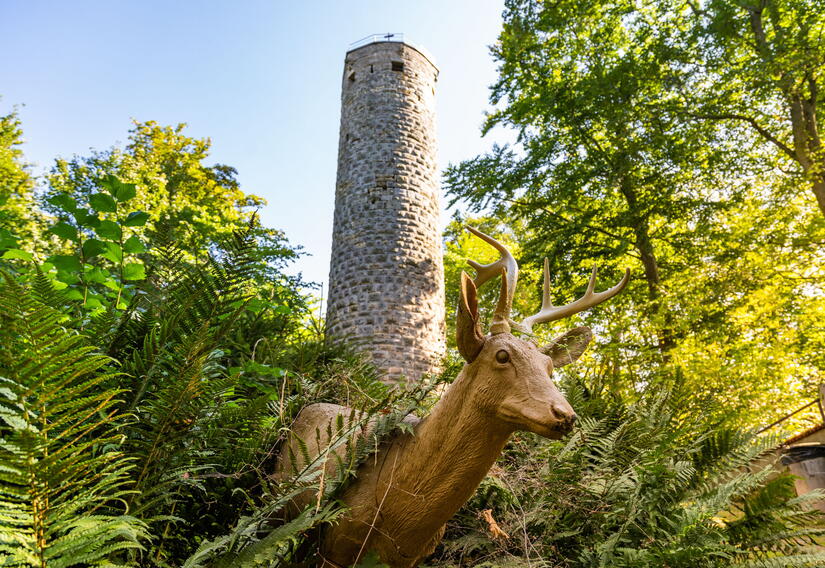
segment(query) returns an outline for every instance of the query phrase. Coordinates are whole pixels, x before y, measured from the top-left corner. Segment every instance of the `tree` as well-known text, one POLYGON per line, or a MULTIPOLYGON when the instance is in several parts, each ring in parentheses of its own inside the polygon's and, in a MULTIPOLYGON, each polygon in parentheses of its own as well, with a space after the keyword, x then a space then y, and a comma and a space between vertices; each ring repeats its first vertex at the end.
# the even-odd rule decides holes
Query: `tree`
POLYGON ((668 96, 662 82, 681 73, 670 61, 667 24, 656 18, 632 18, 635 2, 589 3, 566 1, 549 4, 509 1, 504 28, 493 53, 502 64, 500 78, 493 88, 490 102, 500 106, 488 119, 485 129, 502 124, 518 129, 520 151, 495 147, 492 153, 447 170, 449 192, 477 207, 489 204, 506 205, 514 216, 525 219, 533 234, 534 258, 547 251, 555 273, 561 265, 593 264, 596 260, 614 262, 629 254, 640 264, 647 292, 645 310, 656 323, 656 342, 665 359, 675 343, 673 324, 664 308, 663 256, 671 263, 688 263, 696 256, 698 241, 709 232, 711 216, 724 205, 707 191, 725 174, 721 157, 709 143, 710 131, 655 109, 668 96))
MULTIPOLYGON (((50 196, 61 193, 87 197, 101 191, 101 180, 113 174, 122 181, 135 184, 138 192, 131 206, 152 213, 152 220, 146 226, 151 231, 164 230, 174 235, 178 246, 194 255, 202 255, 212 244, 231 237, 233 231, 242 229, 251 221, 255 208, 265 205, 265 200, 241 190, 234 168, 221 164, 205 165, 211 145, 210 139, 195 139, 184 134, 185 124, 174 126, 161 126, 152 121, 134 123, 125 149, 114 148, 104 151, 94 151, 90 157, 75 157, 70 160, 58 159, 48 178, 50 196)), ((272 245, 285 245, 282 233, 269 230, 268 235, 272 245)), ((54 214, 60 212, 47 206, 54 214)))
MULTIPOLYGON (((236 169, 223 164, 205 165, 211 145, 210 139, 195 139, 184 134, 185 124, 163 127, 152 121, 134 123, 126 147, 92 152, 91 156, 57 160, 48 178, 49 185, 41 201, 43 208, 58 217, 60 226, 67 229, 61 236, 69 239, 60 256, 79 257, 79 286, 85 288, 83 274, 89 271, 81 245, 86 238, 100 239, 99 224, 125 226, 135 246, 125 252, 154 255, 151 245, 146 250, 137 243, 174 243, 186 262, 207 262, 210 252, 220 253, 225 244, 232 241, 236 232, 250 232, 257 244, 251 252, 257 259, 255 275, 260 303, 278 307, 274 317, 282 323, 281 328, 294 330, 300 319, 293 315, 306 309, 306 298, 296 290, 303 284, 302 279, 284 274, 283 268, 301 254, 300 247, 292 247, 281 230, 260 226, 254 209, 266 204, 265 199, 243 192, 236 177, 236 169), (128 187, 129 210, 146 218, 127 219, 125 209, 118 210, 111 198, 116 192, 116 187, 128 187)), ((123 265, 123 258, 114 258, 115 265, 123 265)), ((115 241, 126 233, 114 231, 115 241)), ((101 281, 102 286, 114 287, 101 281)))
POLYGON ((611 341, 601 349, 603 379, 617 389, 639 389, 684 375, 698 396, 726 399, 732 419, 755 425, 795 408, 812 396, 823 362, 818 356, 825 317, 821 285, 823 227, 820 216, 793 192, 784 191, 786 178, 777 168, 776 156, 755 142, 749 131, 718 121, 699 120, 687 114, 684 86, 703 82, 701 73, 689 57, 690 38, 685 29, 686 12, 667 0, 638 5, 634 2, 539 2, 512 0, 508 2, 503 31, 492 51, 500 64, 500 76, 490 95, 494 108, 484 127, 508 126, 518 130, 518 143, 448 168, 445 183, 454 200, 512 223, 521 233, 523 265, 537 266, 542 256, 550 257, 555 294, 568 298, 583 291, 589 267, 604 265, 603 287, 618 276, 618 269, 629 264, 640 277, 608 309, 580 316, 611 341))
POLYGON ((691 118, 719 122, 729 127, 744 127, 777 152, 780 158, 796 167, 791 173, 795 182, 801 177, 810 183, 821 213, 825 216, 825 155, 819 130, 821 109, 825 96, 820 90, 825 70, 825 6, 818 0, 711 0, 705 3, 688 0, 689 12, 678 13, 678 4, 668 8, 676 15, 682 16, 686 39, 684 56, 695 61, 696 79, 684 85, 681 111, 691 118))
POLYGON ((29 250, 34 246, 40 220, 33 205, 34 180, 23 158, 23 154, 19 147, 23 142, 21 125, 18 114, 14 111, 4 116, 0 116, 0 251, 14 247, 21 243, 29 250))

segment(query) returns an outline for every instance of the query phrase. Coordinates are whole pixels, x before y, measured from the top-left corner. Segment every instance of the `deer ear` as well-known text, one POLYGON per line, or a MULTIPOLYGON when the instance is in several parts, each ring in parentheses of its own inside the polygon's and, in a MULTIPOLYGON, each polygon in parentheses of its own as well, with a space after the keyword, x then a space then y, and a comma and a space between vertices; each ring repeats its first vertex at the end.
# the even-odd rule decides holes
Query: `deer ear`
POLYGON ((469 363, 477 357, 483 346, 485 340, 481 330, 478 313, 477 289, 475 285, 466 272, 461 272, 460 295, 457 313, 456 330, 456 337, 458 349, 463 358, 469 363))
POLYGON ((592 338, 592 331, 587 327, 577 327, 567 332, 556 338, 550 343, 542 347, 540 350, 552 358, 554 368, 558 368, 576 361, 586 349, 592 338))

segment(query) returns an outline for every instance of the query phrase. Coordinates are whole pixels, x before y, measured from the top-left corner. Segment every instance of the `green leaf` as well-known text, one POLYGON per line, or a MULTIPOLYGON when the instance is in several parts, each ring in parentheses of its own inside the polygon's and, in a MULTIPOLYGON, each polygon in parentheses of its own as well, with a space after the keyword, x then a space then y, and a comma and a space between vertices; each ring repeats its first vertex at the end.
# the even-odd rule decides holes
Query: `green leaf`
POLYGON ((270 305, 268 302, 259 298, 252 298, 247 302, 246 307, 247 311, 251 312, 256 314, 261 312, 262 310, 270 305))
POLYGON ((80 290, 76 288, 70 288, 65 291, 65 297, 70 300, 82 300, 84 296, 80 290))
POLYGON ((47 202, 58 207, 64 211, 70 213, 74 213, 77 209, 77 204, 75 200, 67 194, 63 193, 60 193, 48 199, 47 202))
POLYGON ((81 263, 79 257, 72 255, 54 255, 48 259, 59 271, 78 272, 81 270, 81 263))
POLYGON ((113 175, 109 174, 98 181, 99 185, 104 188, 119 202, 125 202, 135 197, 136 193, 136 188, 135 184, 122 182, 120 179, 113 175))
POLYGON ((81 210, 75 214, 75 218, 78 224, 82 226, 94 229, 100 226, 101 221, 96 213, 91 213, 85 210, 81 210))
POLYGON ((122 234, 120 225, 112 221, 106 220, 100 221, 100 226, 95 229, 96 233, 102 238, 110 240, 119 241, 122 234))
POLYGON ((136 196, 136 188, 135 184, 127 183, 119 183, 115 190, 114 195, 115 199, 119 202, 124 202, 130 200, 136 196))
POLYGON ((110 195, 103 193, 97 193, 90 196, 89 201, 90 206, 97 212, 115 212, 117 208, 115 201, 110 195))
POLYGON ((98 180, 98 184, 105 189, 111 194, 114 195, 116 192, 118 187, 121 182, 114 174, 108 174, 98 180))
POLYGON ((57 280, 67 285, 77 284, 81 282, 80 278, 76 272, 72 272, 63 270, 59 270, 56 276, 57 280))
POLYGON ((145 268, 143 264, 139 263, 128 263, 124 265, 123 272, 123 276, 124 280, 141 280, 145 279, 145 268))
POLYGON ((86 300, 85 307, 93 309, 103 307, 103 303, 100 297, 94 296, 89 295, 86 300))
POLYGON ((85 277, 86 281, 94 283, 104 284, 105 286, 106 281, 110 279, 109 273, 98 267, 87 267, 87 269, 85 272, 85 277))
POLYGON ((124 242, 123 249, 124 252, 130 254, 134 254, 146 252, 146 249, 144 245, 138 237, 133 235, 124 242))
POLYGON ((49 228, 49 231, 63 238, 68 240, 77 241, 78 235, 77 228, 65 222, 62 221, 49 228))
POLYGON ((122 225, 130 227, 137 226, 142 226, 146 223, 149 218, 149 214, 141 211, 136 211, 128 214, 126 219, 122 225))
POLYGON ((33 260, 32 254, 22 250, 18 249, 9 249, 3 254, 2 259, 16 259, 29 261, 33 260))
POLYGON ((274 367, 253 361, 246 361, 241 369, 246 373, 256 373, 261 375, 277 377, 282 377, 286 373, 285 369, 278 367, 274 367))
POLYGON ((15 248, 17 245, 17 239, 8 229, 0 228, 0 250, 8 248, 15 248))
POLYGON ((101 256, 117 264, 121 263, 123 256, 123 252, 119 244, 114 242, 105 242, 106 250, 101 256))
POLYGON ((82 247, 83 253, 85 258, 89 259, 106 252, 107 248, 106 243, 97 239, 89 239, 84 242, 82 247))

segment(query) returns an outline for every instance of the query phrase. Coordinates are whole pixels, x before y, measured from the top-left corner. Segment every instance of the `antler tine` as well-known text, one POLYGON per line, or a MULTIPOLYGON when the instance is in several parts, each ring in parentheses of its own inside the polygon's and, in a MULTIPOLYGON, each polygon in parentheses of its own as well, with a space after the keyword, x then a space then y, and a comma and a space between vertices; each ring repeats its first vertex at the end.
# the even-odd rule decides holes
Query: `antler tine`
POLYGON ((520 325, 529 332, 536 323, 545 323, 565 318, 595 306, 611 298, 623 290, 629 281, 630 275, 630 269, 626 269, 624 276, 618 284, 607 290, 600 292, 595 292, 597 268, 594 268, 588 283, 587 289, 582 297, 569 304, 557 307, 553 306, 550 297, 549 261, 545 257, 544 266, 544 275, 542 305, 539 312, 524 319, 520 325))
POLYGON ((550 296, 550 288, 549 265, 549 260, 545 256, 543 264, 543 281, 542 304, 540 310, 544 310, 553 307, 553 305, 550 296))
POLYGON ((515 278, 517 277, 518 269, 517 263, 507 248, 494 238, 470 226, 464 227, 471 233, 477 236, 498 250, 501 256, 497 261, 487 265, 483 265, 472 260, 468 260, 468 264, 478 273, 474 280, 474 284, 479 287, 492 278, 500 275, 502 266, 507 270, 508 280, 512 280, 511 284, 511 288, 515 288, 515 278))
POLYGON ((473 282, 478 288, 492 278, 499 275, 503 275, 502 291, 491 328, 491 333, 509 332, 509 315, 518 277, 518 265, 514 258, 507 248, 495 239, 470 226, 465 226, 467 230, 492 246, 501 254, 500 259, 490 264, 484 265, 468 259, 468 264, 476 271, 477 275, 473 282))

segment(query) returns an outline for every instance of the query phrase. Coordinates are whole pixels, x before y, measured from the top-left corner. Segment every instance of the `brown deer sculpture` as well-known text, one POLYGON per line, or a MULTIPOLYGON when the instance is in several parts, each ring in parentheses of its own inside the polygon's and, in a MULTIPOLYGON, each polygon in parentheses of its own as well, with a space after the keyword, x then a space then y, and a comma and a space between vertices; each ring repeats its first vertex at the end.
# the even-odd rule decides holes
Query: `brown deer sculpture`
MULTIPOLYGON (((518 273, 516 261, 505 247, 492 238, 468 226, 468 230, 496 248, 502 257, 488 266, 469 261, 478 274, 474 280, 462 272, 456 330, 458 349, 467 364, 426 418, 408 417, 413 433, 399 432, 381 445, 378 452, 359 467, 356 479, 343 491, 342 500, 348 508, 337 524, 324 529, 319 546, 322 566, 329 568, 355 565, 369 550, 376 550, 381 561, 394 568, 413 567, 433 551, 443 535, 445 523, 469 499, 500 454, 512 433, 519 429, 557 440, 572 429, 577 415, 551 379, 553 369, 573 362, 582 354, 592 337, 589 327, 576 327, 542 347, 510 334, 511 328, 528 334, 534 324, 559 320, 594 306, 620 293, 630 277, 629 269, 618 284, 607 291, 595 292, 595 269, 583 296, 570 304, 557 307, 551 304, 548 264, 545 259, 542 308, 519 324, 509 319, 518 273), (482 333, 478 315, 477 288, 498 274, 502 277, 500 294, 488 335, 482 333)), ((288 442, 293 450, 283 452, 275 477, 283 479, 305 464, 294 437, 304 440, 311 455, 317 456, 329 448, 329 433, 351 418, 352 410, 343 406, 321 403, 305 407, 296 419, 288 442)), ((307 491, 293 502, 297 510, 315 502, 316 495, 307 491)), ((325 474, 334 475, 337 461, 327 458, 325 474)))

